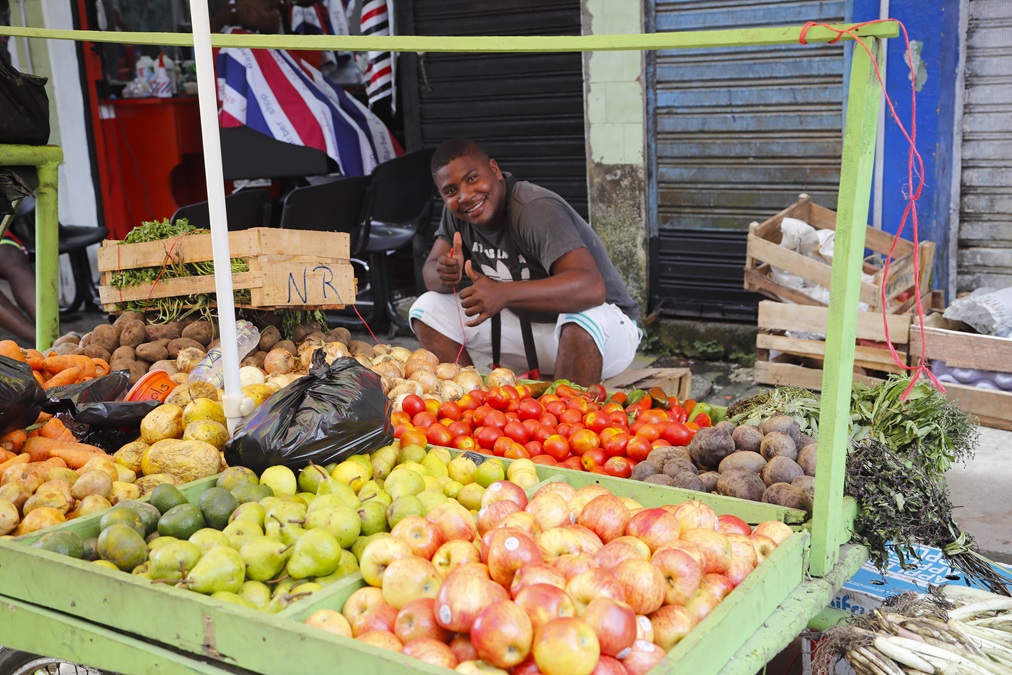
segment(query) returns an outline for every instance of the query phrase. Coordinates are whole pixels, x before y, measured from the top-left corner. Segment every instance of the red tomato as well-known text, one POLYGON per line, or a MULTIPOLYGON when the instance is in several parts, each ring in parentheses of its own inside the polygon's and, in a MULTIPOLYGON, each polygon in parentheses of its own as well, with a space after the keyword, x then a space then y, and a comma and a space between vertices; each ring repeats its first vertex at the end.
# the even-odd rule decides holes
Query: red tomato
POLYGON ((659 438, 651 442, 652 447, 656 448, 659 447, 671 447, 670 442, 663 438, 659 438))
POLYGON ((503 454, 505 458, 514 460, 523 458, 524 459, 530 459, 531 455, 527 451, 524 446, 514 442, 511 447, 503 454))
POLYGON ((524 384, 516 384, 515 387, 518 393, 521 400, 531 398, 531 391, 529 386, 524 384))
POLYGON ((666 423, 668 420, 667 411, 660 409, 651 409, 643 412, 639 415, 638 420, 645 423, 654 424, 666 423))
POLYGON ((442 446, 448 446, 454 437, 452 433, 447 427, 440 423, 436 422, 428 427, 426 431, 426 437, 429 444, 442 446))
POLYGON ((407 413, 402 410, 391 413, 391 423, 395 426, 399 424, 405 424, 410 422, 411 416, 407 413))
POLYGON ((483 404, 472 410, 472 417, 473 423, 477 426, 485 426, 484 420, 486 415, 494 410, 494 409, 489 406, 483 404))
POLYGON ((608 457, 603 449, 599 447, 595 447, 587 450, 584 454, 581 455, 581 462, 585 470, 589 471, 597 467, 601 466, 607 461, 608 457))
POLYGON ((667 425, 662 433, 662 437, 672 445, 681 447, 688 446, 694 434, 680 421, 674 421, 667 425))
POLYGON ((532 455, 531 460, 537 464, 552 465, 556 465, 557 461, 551 455, 545 454, 539 455, 532 455))
POLYGON ((468 435, 460 435, 453 438, 451 442, 451 447, 462 450, 475 450, 480 447, 475 439, 468 435))
POLYGON ((583 393, 565 384, 561 384, 556 387, 555 394, 561 399, 569 399, 578 396, 583 393))
POLYGON ((533 440, 543 444, 548 437, 556 433, 556 430, 552 427, 545 425, 539 425, 532 435, 533 440))
POLYGON ((558 418, 567 408, 565 403, 557 399, 556 400, 550 401, 544 404, 546 412, 553 414, 558 418))
POLYGON ((708 427, 712 425, 711 420, 709 415, 705 413, 699 413, 693 418, 693 422, 695 423, 700 427, 708 427))
POLYGON ((607 473, 603 467, 604 466, 596 466, 589 470, 590 473, 601 475, 607 475, 607 473))
POLYGON ((423 448, 427 446, 427 439, 424 431, 416 428, 406 430, 400 435, 401 447, 409 445, 417 445, 423 447, 423 448))
POLYGON ((510 449, 515 443, 510 437, 503 435, 496 440, 491 449, 493 454, 501 457, 505 456, 506 451, 510 449))
POLYGON ((508 421, 503 411, 493 410, 486 415, 484 421, 485 426, 493 426, 502 429, 505 427, 508 421))
POLYGON ((579 410, 568 408, 561 413, 558 417, 560 422, 563 423, 573 424, 578 422, 582 422, 583 418, 583 413, 579 410))
POLYGON ((584 416, 583 421, 587 428, 599 433, 603 430, 611 425, 611 418, 609 414, 602 411, 590 411, 584 416))
POLYGON ((624 428, 629 428, 629 419, 627 414, 623 410, 610 413, 611 421, 614 426, 618 426, 624 428))
POLYGON ((602 446, 606 454, 610 457, 618 457, 626 455, 626 449, 629 442, 634 436, 624 432, 620 432, 610 436, 607 440, 604 440, 602 446))
POLYGON ((543 443, 543 447, 545 454, 551 456, 557 461, 561 462, 570 456, 569 440, 564 436, 559 434, 552 434, 543 443))
MULTIPOLYGON (((660 430, 658 426, 650 423, 645 423, 639 427, 639 429, 635 431, 635 435, 641 436, 652 442, 660 437, 660 430)), ((631 427, 629 431, 633 431, 631 427)))
POLYGON ((510 396, 502 387, 493 387, 488 390, 486 398, 486 403, 493 408, 497 410, 505 410, 510 401, 510 396))
POLYGON ((413 417, 417 414, 426 410, 426 406, 425 402, 421 397, 414 394, 410 394, 403 399, 401 404, 402 410, 412 417, 413 417))
POLYGON ((524 446, 528 453, 530 458, 534 459, 533 458, 538 456, 544 454, 543 446, 542 443, 536 440, 532 440, 527 443, 524 446))
POLYGON ((458 398, 456 402, 462 410, 473 410, 479 406, 480 402, 473 396, 469 392, 458 398))
POLYGON ((518 401, 521 397, 519 390, 515 386, 511 385, 503 385, 501 388, 510 400, 518 401))
POLYGON ((472 425, 474 424, 474 411, 468 409, 463 411, 459 421, 472 425))
POLYGON ((486 392, 480 389, 476 389, 469 392, 470 396, 480 405, 485 403, 486 399, 486 392))
POLYGON ((624 433, 622 429, 610 426, 604 429, 599 432, 599 436, 601 440, 603 446, 608 439, 617 434, 624 433))
POLYGON ((631 459, 637 462, 642 461, 649 455, 653 448, 650 442, 645 438, 641 436, 634 436, 630 438, 626 447, 626 455, 631 459))
POLYGON ((510 421, 503 428, 504 434, 514 441, 521 444, 521 445, 529 441, 531 437, 529 430, 521 423, 517 421, 510 421))
POLYGON ((607 460, 603 466, 604 472, 609 475, 624 478, 628 478, 632 475, 633 463, 628 457, 623 457, 613 456, 607 460))
POLYGON ((568 423, 563 422, 559 424, 555 427, 556 432, 568 438, 571 434, 571 430, 573 425, 568 423))
POLYGON ((462 421, 457 421, 447 425, 447 427, 453 435, 454 437, 462 435, 470 435, 472 432, 472 428, 470 424, 462 421))
POLYGON ((504 413, 508 421, 520 421, 516 411, 506 410, 504 413))
POLYGON ((571 437, 578 431, 585 429, 585 426, 580 421, 569 426, 567 437, 571 437))
POLYGON ((559 424, 559 420, 554 414, 546 412, 539 417, 539 421, 542 425, 554 428, 559 424))
POLYGON ((426 411, 434 415, 434 416, 438 415, 439 408, 441 407, 442 403, 439 399, 431 398, 425 398, 424 401, 425 401, 426 411))
POLYGON ((520 420, 537 419, 543 415, 545 411, 544 406, 536 400, 528 398, 520 400, 517 413, 520 420))
POLYGON ((536 419, 528 419, 522 421, 523 426, 527 429, 529 433, 532 439, 537 430, 542 426, 540 422, 536 419))
POLYGON ((624 413, 624 409, 621 404, 615 402, 611 402, 604 405, 602 410, 609 413, 618 412, 624 413))
POLYGON ((606 400, 607 396, 607 392, 604 386, 599 383, 595 383, 588 386, 586 394, 589 400, 596 402, 602 402, 606 400))
POLYGON ((590 411, 590 406, 588 400, 582 397, 570 398, 567 404, 567 408, 573 410, 577 410, 581 413, 581 417, 590 411))
POLYGON ((427 411, 423 411, 413 416, 412 423, 416 428, 422 429, 426 429, 434 423, 438 421, 436 416, 434 413, 427 411))
POLYGON ((406 430, 415 428, 409 422, 405 423, 395 424, 393 430, 394 438, 400 439, 402 435, 406 430))
POLYGON ((574 470, 580 471, 584 470, 581 462, 581 458, 576 456, 571 456, 563 461, 559 462, 559 466, 569 469, 574 470))
POLYGON ((497 439, 503 436, 503 432, 500 428, 493 426, 486 426, 475 430, 474 437, 479 446, 487 450, 491 450, 497 439))
POLYGON ((442 404, 439 408, 437 414, 441 418, 446 418, 455 421, 460 419, 462 411, 459 405, 455 401, 450 401, 442 404))
POLYGON ((553 394, 546 393, 537 399, 542 405, 547 406, 549 402, 561 400, 557 395, 553 394))
MULTIPOLYGON (((588 429, 581 429, 570 437, 570 451, 577 456, 581 456, 591 450, 600 448, 600 438, 596 433, 588 429)), ((602 449, 602 455, 604 454, 602 449)))

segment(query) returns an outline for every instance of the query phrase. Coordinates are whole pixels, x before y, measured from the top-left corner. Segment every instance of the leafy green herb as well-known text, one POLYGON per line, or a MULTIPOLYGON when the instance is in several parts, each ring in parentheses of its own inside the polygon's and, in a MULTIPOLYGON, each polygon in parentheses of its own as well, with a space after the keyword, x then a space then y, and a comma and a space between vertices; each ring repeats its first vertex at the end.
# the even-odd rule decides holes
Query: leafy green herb
POLYGON ((809 390, 796 387, 778 387, 773 389, 764 390, 753 396, 736 402, 727 409, 727 419, 737 426, 744 424, 757 425, 761 421, 776 415, 789 415, 798 422, 801 432, 813 437, 817 437, 820 411, 820 398, 809 390))

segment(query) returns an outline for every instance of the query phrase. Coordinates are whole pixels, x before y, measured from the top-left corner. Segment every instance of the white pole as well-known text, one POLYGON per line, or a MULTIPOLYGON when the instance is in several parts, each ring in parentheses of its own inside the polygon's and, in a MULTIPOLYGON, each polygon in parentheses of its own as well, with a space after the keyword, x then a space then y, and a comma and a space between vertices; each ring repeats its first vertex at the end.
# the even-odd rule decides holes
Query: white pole
POLYGON ((190 0, 190 5, 199 100, 199 107, 210 220, 210 224, 217 299, 218 324, 224 382, 223 407, 230 435, 245 411, 252 410, 252 401, 244 405, 238 373, 239 364, 231 266, 217 110, 216 84, 210 36, 209 12, 207 0, 190 0))

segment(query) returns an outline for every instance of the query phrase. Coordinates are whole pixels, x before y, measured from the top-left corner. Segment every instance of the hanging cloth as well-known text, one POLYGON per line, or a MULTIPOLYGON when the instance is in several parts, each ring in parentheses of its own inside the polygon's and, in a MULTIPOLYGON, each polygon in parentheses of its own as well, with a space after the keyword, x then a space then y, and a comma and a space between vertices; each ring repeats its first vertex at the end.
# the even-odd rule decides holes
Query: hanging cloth
MULTIPOLYGON (((392 112, 395 108, 394 85, 394 58, 392 52, 369 51, 368 56, 368 64, 365 76, 365 86, 370 108, 378 102, 389 97, 392 112)), ((366 0, 362 7, 360 22, 361 33, 365 36, 384 36, 393 34, 393 11, 392 0, 366 0)))

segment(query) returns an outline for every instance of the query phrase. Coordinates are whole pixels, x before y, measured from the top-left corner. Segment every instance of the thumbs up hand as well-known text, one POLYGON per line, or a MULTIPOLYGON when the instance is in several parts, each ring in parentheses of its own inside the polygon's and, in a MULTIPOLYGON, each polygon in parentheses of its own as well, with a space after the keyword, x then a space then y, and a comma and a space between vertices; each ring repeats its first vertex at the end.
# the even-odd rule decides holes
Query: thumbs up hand
POLYGON ((500 312, 505 306, 504 292, 506 284, 501 284, 478 272, 472 267, 472 263, 469 259, 464 266, 464 271, 471 280, 473 284, 460 292, 460 300, 467 316, 475 318, 465 324, 470 327, 476 326, 500 312))
POLYGON ((436 270, 440 280, 444 286, 450 289, 456 288, 460 283, 462 276, 462 264, 464 260, 462 245, 462 238, 460 232, 454 232, 452 247, 448 253, 443 255, 439 256, 436 262, 436 270))

